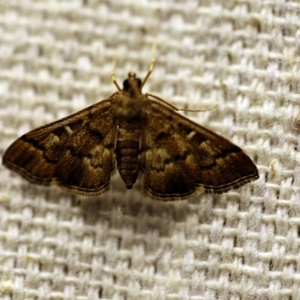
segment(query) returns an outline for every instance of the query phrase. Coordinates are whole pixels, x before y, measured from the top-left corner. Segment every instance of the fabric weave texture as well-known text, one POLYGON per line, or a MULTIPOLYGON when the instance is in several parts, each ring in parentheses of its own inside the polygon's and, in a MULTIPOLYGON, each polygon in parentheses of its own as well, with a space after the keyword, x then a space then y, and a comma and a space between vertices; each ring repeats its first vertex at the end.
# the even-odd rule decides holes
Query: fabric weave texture
POLYGON ((156 65, 143 90, 159 96, 180 108, 205 108, 217 103, 218 107, 212 111, 183 114, 192 120, 222 135, 238 145, 256 162, 261 179, 221 195, 200 194, 190 200, 164 203, 152 200, 143 195, 141 180, 128 192, 117 174, 112 179, 110 192, 91 199, 80 198, 53 187, 42 187, 31 184, 1 165, 0 170, 0 300, 17 299, 74 299, 78 300, 99 299, 129 300, 134 299, 160 300, 253 299, 300 299, 300 196, 300 108, 299 80, 300 76, 300 3, 296 0, 243 0, 239 1, 205 0, 122 1, 80 0, 61 1, 57 0, 0 0, 0 156, 16 138, 30 130, 66 116, 109 96, 117 90, 111 81, 112 59, 117 54, 118 60, 115 72, 120 86, 130 70, 143 79, 149 67, 153 40, 157 40, 156 65))

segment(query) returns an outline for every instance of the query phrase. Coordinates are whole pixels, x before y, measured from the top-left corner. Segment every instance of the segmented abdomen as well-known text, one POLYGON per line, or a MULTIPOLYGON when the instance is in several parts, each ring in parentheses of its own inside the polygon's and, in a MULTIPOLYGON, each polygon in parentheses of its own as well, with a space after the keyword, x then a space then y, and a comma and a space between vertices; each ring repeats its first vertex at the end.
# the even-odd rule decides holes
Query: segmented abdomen
POLYGON ((118 135, 116 148, 116 152, 117 166, 121 177, 126 185, 128 189, 131 189, 137 178, 139 173, 138 164, 139 147, 140 133, 140 129, 132 126, 119 127, 118 131, 118 135))

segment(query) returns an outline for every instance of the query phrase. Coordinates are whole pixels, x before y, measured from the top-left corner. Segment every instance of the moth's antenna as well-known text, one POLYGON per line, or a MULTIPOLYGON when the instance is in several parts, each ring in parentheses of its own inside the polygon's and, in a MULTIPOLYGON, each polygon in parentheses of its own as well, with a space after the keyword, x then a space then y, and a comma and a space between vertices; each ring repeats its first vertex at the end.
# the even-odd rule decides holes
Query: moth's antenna
POLYGON ((151 74, 153 70, 155 63, 156 49, 157 43, 157 39, 155 35, 154 40, 152 46, 152 56, 151 61, 148 72, 147 73, 141 85, 141 90, 142 88, 151 74))
MULTIPOLYGON (((177 111, 197 112, 202 112, 211 110, 215 109, 218 105, 219 104, 215 104, 211 106, 206 108, 196 109, 195 110, 189 109, 183 109, 179 108, 165 100, 155 95, 148 93, 147 93, 144 95, 150 96, 170 107, 174 110, 177 111)), ((155 36, 153 41, 152 48, 152 57, 148 72, 142 82, 141 86, 141 90, 142 88, 151 74, 154 68, 155 62, 156 53, 157 41, 157 37, 155 36)), ((114 83, 116 84, 115 80, 114 83)))
POLYGON ((114 84, 118 90, 119 91, 121 91, 121 89, 118 83, 117 82, 115 74, 115 71, 118 58, 117 54, 116 53, 113 57, 113 62, 112 60, 113 66, 111 74, 111 77, 114 84))

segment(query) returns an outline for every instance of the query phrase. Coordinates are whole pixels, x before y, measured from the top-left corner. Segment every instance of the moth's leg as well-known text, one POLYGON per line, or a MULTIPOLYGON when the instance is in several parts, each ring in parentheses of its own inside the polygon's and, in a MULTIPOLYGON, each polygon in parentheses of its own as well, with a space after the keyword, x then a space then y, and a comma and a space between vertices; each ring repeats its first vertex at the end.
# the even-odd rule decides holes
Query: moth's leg
POLYGON ((150 96, 159 101, 160 101, 169 106, 174 110, 177 111, 197 112, 202 112, 211 110, 215 109, 218 105, 219 104, 214 104, 213 106, 201 109, 192 110, 190 109, 185 109, 179 108, 170 103, 163 99, 155 95, 148 93, 144 94, 147 96, 150 96))

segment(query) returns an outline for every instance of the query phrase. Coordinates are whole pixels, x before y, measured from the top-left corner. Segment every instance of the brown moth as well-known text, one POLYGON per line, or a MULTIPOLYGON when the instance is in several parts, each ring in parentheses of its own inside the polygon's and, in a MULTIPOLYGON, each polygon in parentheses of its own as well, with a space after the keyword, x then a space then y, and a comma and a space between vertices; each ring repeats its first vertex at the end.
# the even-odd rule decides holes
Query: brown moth
POLYGON ((54 184, 75 193, 85 195, 99 195, 109 190, 111 174, 117 165, 120 175, 128 189, 132 188, 140 173, 143 174, 144 193, 153 199, 164 200, 186 199, 199 191, 210 193, 222 193, 259 178, 258 170, 253 162, 240 148, 221 136, 189 120, 175 111, 179 109, 155 95, 142 93, 142 88, 152 71, 154 64, 154 58, 143 82, 131 71, 120 89, 113 72, 112 79, 118 90, 109 97, 70 116, 30 131, 15 141, 6 151, 3 158, 3 164, 33 183, 45 185, 54 184))

